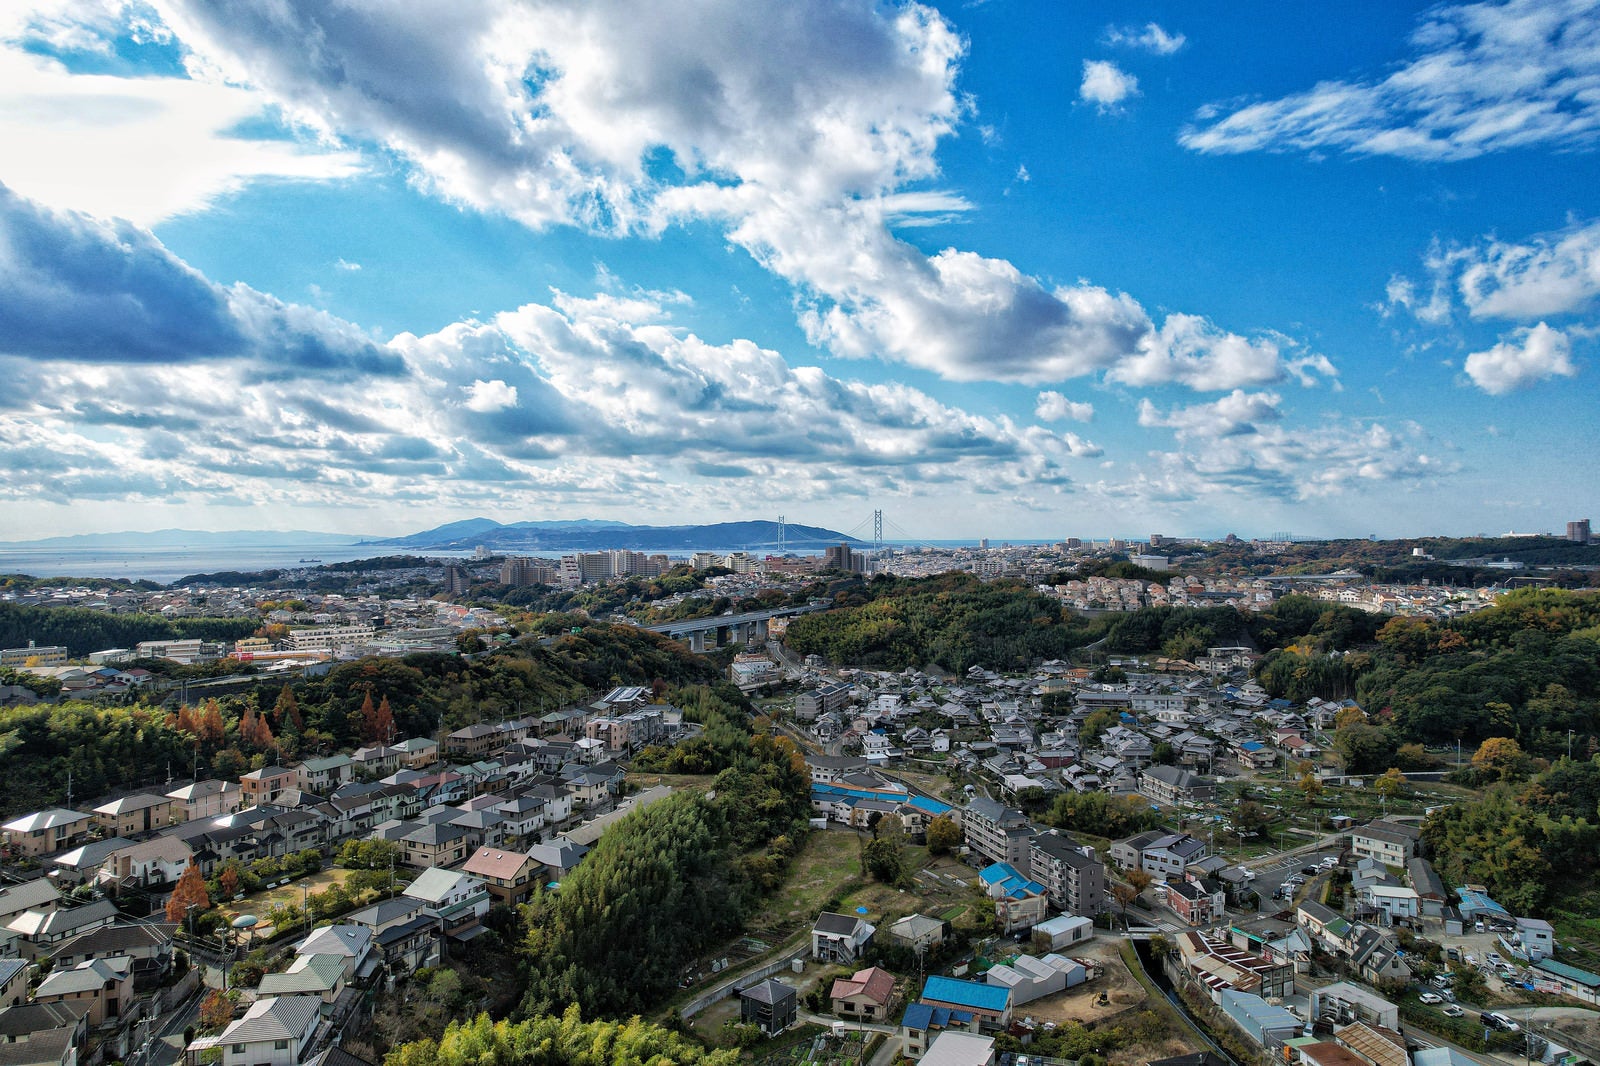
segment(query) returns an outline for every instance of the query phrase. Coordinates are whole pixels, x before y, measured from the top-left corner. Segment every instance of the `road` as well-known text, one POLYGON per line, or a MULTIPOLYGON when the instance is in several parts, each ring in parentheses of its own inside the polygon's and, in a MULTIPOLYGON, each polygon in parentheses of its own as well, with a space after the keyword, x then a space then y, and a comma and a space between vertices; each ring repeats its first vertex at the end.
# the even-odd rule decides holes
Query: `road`
POLYGON ((180 1009, 167 1015, 163 1025, 150 1042, 148 1056, 140 1062, 138 1066, 172 1066, 182 1057, 185 1044, 184 1031, 197 1020, 200 1001, 207 987, 202 983, 194 995, 190 997, 180 1009))

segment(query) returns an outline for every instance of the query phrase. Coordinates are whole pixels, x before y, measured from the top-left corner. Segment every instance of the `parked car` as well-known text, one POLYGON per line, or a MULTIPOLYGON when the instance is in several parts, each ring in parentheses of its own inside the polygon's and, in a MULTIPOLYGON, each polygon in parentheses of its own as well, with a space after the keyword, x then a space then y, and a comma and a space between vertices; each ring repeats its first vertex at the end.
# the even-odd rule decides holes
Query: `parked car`
POLYGON ((1470 966, 1476 967, 1478 963, 1477 957, 1473 953, 1469 953, 1464 956, 1464 962, 1470 966))
POLYGON ((1514 1020, 1501 1012, 1486 1012, 1481 1016, 1484 1024, 1489 1027, 1503 1030, 1507 1032, 1520 1032, 1520 1025, 1514 1020))
POLYGON ((1461 961, 1461 953, 1459 949, 1455 947, 1446 947, 1445 952, 1446 958, 1451 961, 1461 961))
POLYGON ((1454 1018, 1458 1018, 1463 1016, 1465 1012, 1459 1005, 1452 1003, 1441 1008, 1443 1014, 1448 1017, 1454 1018))
POLYGON ((1505 959, 1493 950, 1487 953, 1486 959, 1491 966, 1500 967, 1505 964, 1505 959))
POLYGON ((1438 1005, 1444 1002, 1442 997, 1436 993, 1432 992, 1422 992, 1419 997, 1420 1002, 1429 1005, 1438 1005))
POLYGON ((1323 869, 1330 870, 1336 868, 1339 863, 1338 857, 1328 856, 1321 861, 1320 865, 1323 869))

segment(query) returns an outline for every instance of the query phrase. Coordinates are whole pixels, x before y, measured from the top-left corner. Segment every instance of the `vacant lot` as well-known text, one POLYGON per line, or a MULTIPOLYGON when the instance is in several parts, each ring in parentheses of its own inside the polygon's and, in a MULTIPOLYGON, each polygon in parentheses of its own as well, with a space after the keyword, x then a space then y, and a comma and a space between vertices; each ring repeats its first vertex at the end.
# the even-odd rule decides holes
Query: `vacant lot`
POLYGON ((231 920, 241 914, 253 914, 262 919, 263 924, 257 927, 257 935, 269 935, 271 927, 265 923, 265 917, 272 907, 282 905, 299 908, 304 900, 304 891, 315 894, 325 891, 334 884, 342 884, 351 871, 334 867, 275 889, 263 890, 238 901, 228 901, 220 904, 218 910, 231 920))

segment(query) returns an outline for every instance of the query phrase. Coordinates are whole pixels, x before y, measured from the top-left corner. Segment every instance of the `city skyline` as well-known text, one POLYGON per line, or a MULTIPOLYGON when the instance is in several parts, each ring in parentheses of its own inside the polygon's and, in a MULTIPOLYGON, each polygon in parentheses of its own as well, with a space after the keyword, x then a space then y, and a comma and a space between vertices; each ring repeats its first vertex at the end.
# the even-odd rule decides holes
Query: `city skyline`
POLYGON ((0 15, 0 300, 0 497, 6 541, 128 529, 311 529, 390 536, 456 519, 610 519, 659 526, 776 517, 824 526, 877 509, 926 539, 1102 537, 1138 529, 1178 536, 1412 536, 1551 531, 1600 509, 1586 459, 1600 428, 1594 372, 1599 284, 1600 11, 1595 3, 1371 4, 1349 11, 1153 3, 1107 11, 986 5, 517 3, 390 9, 314 3, 26 0, 0 15))

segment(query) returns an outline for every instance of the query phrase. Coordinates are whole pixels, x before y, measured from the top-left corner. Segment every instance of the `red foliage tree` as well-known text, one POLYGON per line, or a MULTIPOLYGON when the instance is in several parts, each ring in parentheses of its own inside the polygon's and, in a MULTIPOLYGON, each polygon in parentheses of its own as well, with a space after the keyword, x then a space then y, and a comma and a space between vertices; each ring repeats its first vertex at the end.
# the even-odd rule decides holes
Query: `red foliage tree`
POLYGON ((202 911, 211 907, 211 902, 205 883, 198 866, 191 861, 182 874, 166 904, 165 915, 169 922, 182 922, 188 913, 191 905, 202 911))

